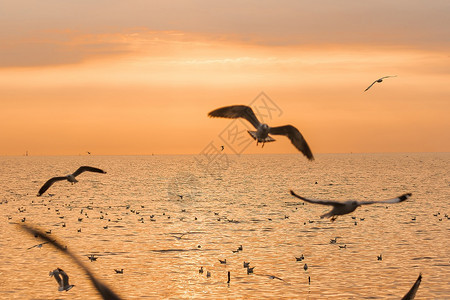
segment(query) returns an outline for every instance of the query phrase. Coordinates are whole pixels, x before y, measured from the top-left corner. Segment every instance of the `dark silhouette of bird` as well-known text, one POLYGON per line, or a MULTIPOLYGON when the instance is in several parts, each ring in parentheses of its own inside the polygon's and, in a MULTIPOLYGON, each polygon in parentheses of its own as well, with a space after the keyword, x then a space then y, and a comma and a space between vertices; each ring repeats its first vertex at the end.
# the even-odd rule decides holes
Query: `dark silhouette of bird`
POLYGON ((59 291, 66 291, 66 292, 71 289, 75 285, 70 285, 69 282, 69 278, 68 276, 62 269, 58 268, 53 271, 51 271, 50 270, 49 275, 54 277, 58 284, 59 285, 58 290, 59 291), (62 276, 62 280, 60 276, 60 274, 62 276))
POLYGON ((87 171, 89 172, 93 172, 106 174, 106 172, 100 169, 88 166, 83 166, 79 168, 73 173, 65 176, 55 177, 54 177, 50 179, 42 186, 38 192, 37 196, 40 196, 52 186, 55 182, 60 181, 66 180, 72 183, 73 184, 78 182, 75 177, 76 177, 82 173, 87 171))
POLYGON ((380 83, 384 80, 382 79, 393 77, 397 77, 397 75, 393 75, 395 76, 385 76, 380 78, 376 80, 368 87, 364 90, 364 92, 371 88, 375 83, 380 83))
POLYGON ((407 193, 395 198, 387 200, 381 201, 363 201, 349 200, 345 202, 339 202, 327 200, 317 200, 305 198, 296 194, 295 192, 291 190, 290 194, 304 201, 315 204, 319 204, 324 205, 333 206, 332 210, 320 216, 322 218, 327 217, 331 217, 331 220, 334 221, 338 215, 344 215, 353 212, 358 207, 362 205, 374 204, 381 203, 397 203, 402 202, 408 199, 412 195, 411 193, 407 193))
POLYGON ((288 137, 293 145, 310 160, 314 160, 314 157, 306 141, 297 128, 291 125, 288 125, 276 127, 270 127, 266 124, 260 122, 254 113, 251 107, 243 105, 234 105, 230 106, 224 107, 211 111, 208 115, 209 117, 236 118, 243 118, 250 122, 257 131, 248 131, 251 137, 259 143, 263 145, 267 142, 271 142, 276 141, 268 134, 277 135, 283 135, 288 137))

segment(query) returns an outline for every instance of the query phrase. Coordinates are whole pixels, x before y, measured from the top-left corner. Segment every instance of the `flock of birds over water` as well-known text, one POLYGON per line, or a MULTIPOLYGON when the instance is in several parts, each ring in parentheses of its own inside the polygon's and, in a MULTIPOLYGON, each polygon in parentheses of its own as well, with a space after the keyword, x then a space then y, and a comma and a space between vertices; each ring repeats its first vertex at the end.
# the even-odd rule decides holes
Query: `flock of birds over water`
MULTIPOLYGON (((251 138, 255 140, 257 146, 260 142, 263 148, 265 143, 276 141, 271 135, 279 135, 286 136, 291 142, 308 160, 313 161, 314 157, 312 152, 308 144, 303 136, 297 128, 291 125, 272 127, 259 121, 251 107, 243 105, 233 105, 216 109, 208 113, 208 116, 214 118, 232 118, 230 119, 242 118, 248 121, 256 130, 248 132, 251 138)), ((22 220, 23 224, 19 225, 22 229, 38 238, 44 239, 43 243, 27 248, 41 247, 45 244, 49 244, 56 248, 70 257, 75 263, 81 267, 88 276, 94 286, 103 299, 122 299, 113 290, 99 280, 80 259, 58 240, 54 238, 50 238, 51 231, 44 231, 34 226, 25 224, 25 218, 22 220)), ((362 201, 350 200, 343 202, 328 200, 319 200, 307 198, 299 195, 292 190, 289 191, 292 196, 308 203, 328 206, 332 207, 330 211, 320 216, 322 218, 330 218, 332 222, 339 216, 345 215, 354 211, 360 206, 365 205, 385 203, 393 204, 405 201, 411 197, 411 193, 406 193, 388 200, 372 201, 362 201)), ((95 167, 87 166, 81 166, 74 173, 64 176, 53 177, 46 181, 38 191, 37 196, 41 196, 50 189, 52 185, 60 181, 67 181, 73 184, 78 183, 77 177, 85 172, 91 172, 95 173, 106 174, 104 170, 95 167)), ((75 286, 69 283, 69 277, 65 271, 58 267, 49 273, 50 277, 54 277, 58 285, 58 291, 69 291, 75 286)), ((402 299, 405 300, 414 299, 422 279, 422 275, 420 273, 417 279, 411 288, 402 299)), ((247 274, 252 274, 254 267, 250 267, 250 263, 244 261, 243 265, 247 270, 247 274)), ((374 81, 365 91, 369 90, 375 83, 381 83, 384 79, 396 76, 386 76, 374 81)), ((98 258, 93 255, 88 257, 90 261, 94 261, 98 258)), ((283 280, 277 276, 267 275, 269 278, 283 280)), ((116 273, 123 274, 123 269, 115 269, 116 273)), ((296 261, 302 261, 305 256, 296 257, 296 261)), ((238 252, 243 250, 242 245, 234 251, 238 252)), ((207 271, 206 277, 211 277, 210 271, 207 271)), ((226 264, 226 259, 220 261, 221 264, 226 264)), ((204 271, 202 266, 199 271, 202 275, 204 271)), ((329 243, 336 243, 336 239, 332 239, 329 243)), ((230 272, 228 272, 228 284, 230 281, 230 272)), ((308 267, 306 263, 303 269, 307 270, 308 267)), ((380 254, 377 260, 383 260, 380 254)), ((176 238, 181 239, 183 235, 176 238)))

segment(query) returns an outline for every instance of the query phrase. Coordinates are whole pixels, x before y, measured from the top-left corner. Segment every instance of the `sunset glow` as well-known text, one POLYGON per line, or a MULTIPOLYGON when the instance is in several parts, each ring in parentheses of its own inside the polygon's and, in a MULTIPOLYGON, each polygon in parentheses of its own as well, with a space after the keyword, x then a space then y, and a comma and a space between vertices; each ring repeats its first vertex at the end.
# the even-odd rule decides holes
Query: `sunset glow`
MULTIPOLYGON (((239 2, 231 2, 229 7, 197 1, 190 5, 182 1, 172 3, 176 8, 157 1, 151 6, 138 1, 131 1, 142 8, 124 8, 119 2, 113 5, 98 19, 88 13, 76 19, 71 11, 87 9, 94 12, 99 4, 53 4, 61 9, 58 19, 50 6, 39 6, 25 18, 28 22, 20 23, 21 4, 10 1, 10 5, 0 8, 11 26, 19 24, 16 34, 1 31, 0 92, 0 138, 3 142, 0 155, 22 155, 27 151, 33 155, 84 155, 88 150, 98 155, 169 154, 197 154, 229 124, 229 120, 214 120, 207 117, 209 111, 221 106, 250 103, 262 90, 282 109, 283 114, 272 121, 273 125, 291 124, 297 126, 308 141, 314 153, 369 152, 450 152, 450 89, 449 30, 439 26, 450 10, 446 2, 434 1, 430 4, 413 0, 401 16, 389 15, 401 5, 388 2, 366 4, 367 10, 350 1, 344 1, 347 16, 343 16, 343 10, 334 6, 304 3, 301 10, 294 0, 281 9, 275 2, 264 2, 259 10, 239 6, 239 2), (364 93, 364 89, 378 77, 398 74, 364 93), (123 8, 130 13, 118 22, 114 21, 123 8), (326 20, 319 27, 308 12, 326 20), (410 18, 421 13, 425 15, 406 27, 410 18), (214 12, 215 20, 209 13, 200 14, 201 9, 214 12), (435 19, 421 24, 431 14, 435 19), (167 19, 161 19, 161 12, 167 13, 167 19), (264 18, 272 27, 260 23, 264 18), (369 18, 373 23, 361 25, 369 18)), ((245 153, 292 153, 296 151, 287 139, 279 138, 279 142, 261 148, 251 147, 245 153)))

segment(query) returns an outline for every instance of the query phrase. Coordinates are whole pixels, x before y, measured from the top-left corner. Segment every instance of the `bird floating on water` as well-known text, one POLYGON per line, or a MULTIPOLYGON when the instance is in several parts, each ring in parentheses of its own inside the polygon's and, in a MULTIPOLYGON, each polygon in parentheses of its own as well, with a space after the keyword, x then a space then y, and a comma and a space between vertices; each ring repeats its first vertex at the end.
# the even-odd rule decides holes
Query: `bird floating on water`
POLYGON ((327 217, 331 217, 331 220, 334 221, 338 215, 344 215, 353 212, 358 207, 362 205, 374 204, 381 203, 397 203, 402 202, 408 199, 412 195, 411 193, 407 193, 395 198, 387 200, 379 201, 363 201, 349 200, 345 202, 339 202, 327 200, 317 200, 305 198, 296 194, 295 192, 291 190, 290 194, 302 200, 310 203, 317 204, 333 206, 332 210, 329 212, 320 216, 322 218, 327 217))
POLYGON ((72 183, 73 184, 78 182, 75 177, 76 177, 82 173, 87 171, 106 174, 106 172, 100 169, 94 167, 86 166, 81 166, 81 167, 77 169, 74 173, 65 176, 55 177, 54 177, 48 180, 40 189, 37 195, 38 196, 40 196, 52 186, 55 182, 60 181, 66 180, 72 183))
POLYGON ((248 130, 248 132, 253 139, 257 141, 257 145, 261 142, 263 147, 266 142, 271 142, 276 141, 268 134, 277 135, 283 135, 288 137, 293 145, 300 151, 310 160, 314 160, 314 157, 305 139, 296 127, 289 125, 274 127, 270 127, 266 124, 260 122, 254 113, 251 107, 243 105, 233 105, 216 109, 208 113, 208 117, 215 117, 230 118, 234 119, 239 118, 243 118, 250 122, 257 131, 252 131, 248 130))
POLYGON ((71 289, 75 285, 70 285, 69 282, 69 278, 67 274, 62 269, 58 268, 54 270, 49 272, 49 277, 53 276, 57 282, 59 286, 58 291, 66 291, 66 292, 71 289), (59 275, 63 276, 62 277, 62 280, 61 278, 59 275))
POLYGON ((114 269, 117 274, 123 274, 123 270, 125 269, 114 269))
POLYGON ((98 258, 93 255, 95 254, 90 254, 92 255, 88 256, 88 258, 92 263, 92 261, 96 261, 97 259, 98 258))
POLYGON ((364 92, 371 88, 375 83, 381 83, 383 80, 384 79, 392 77, 397 77, 397 75, 392 75, 394 76, 385 76, 378 79, 373 82, 370 86, 366 88, 364 92))
POLYGON ((303 254, 299 257, 295 257, 296 259, 296 261, 302 261, 304 259, 304 255, 303 254))

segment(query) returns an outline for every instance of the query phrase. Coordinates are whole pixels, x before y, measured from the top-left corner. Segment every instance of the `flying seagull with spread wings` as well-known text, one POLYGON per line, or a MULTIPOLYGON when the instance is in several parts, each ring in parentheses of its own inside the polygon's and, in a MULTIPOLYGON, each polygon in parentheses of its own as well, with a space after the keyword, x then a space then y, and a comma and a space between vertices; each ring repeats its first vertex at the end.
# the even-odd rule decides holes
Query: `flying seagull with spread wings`
POLYGON ((243 105, 233 105, 231 106, 223 107, 212 111, 208 113, 208 117, 215 117, 230 118, 234 119, 239 118, 243 118, 250 122, 257 131, 248 131, 251 137, 259 143, 262 143, 262 147, 267 142, 271 142, 276 141, 268 134, 277 135, 283 135, 288 137, 293 145, 300 151, 310 160, 314 160, 314 157, 305 139, 296 127, 289 125, 274 127, 270 127, 266 124, 260 122, 254 113, 251 107, 243 105))
POLYGON ((106 172, 100 169, 94 167, 86 166, 82 166, 76 170, 73 174, 70 174, 66 176, 54 177, 48 180, 40 189, 37 195, 38 196, 40 196, 52 186, 54 182, 66 180, 72 183, 73 184, 79 181, 74 178, 86 171, 100 173, 106 174, 106 172))
POLYGON ((385 76, 380 78, 376 80, 368 87, 364 90, 364 92, 371 88, 375 83, 380 83, 384 80, 382 79, 393 77, 397 77, 397 75, 392 75, 394 76, 385 76))
POLYGON ((406 200, 413 194, 407 193, 395 198, 387 200, 381 201, 363 201, 349 200, 345 202, 339 202, 327 200, 320 200, 308 199, 298 195, 293 191, 291 189, 290 194, 304 201, 315 204, 319 204, 333 206, 332 210, 327 213, 322 215, 321 218, 327 217, 331 217, 331 220, 334 221, 338 215, 344 215, 353 212, 358 207, 362 205, 374 204, 381 203, 398 203, 406 200))
POLYGON ((49 277, 54 276, 59 286, 58 291, 67 291, 71 289, 75 285, 70 285, 69 282, 69 278, 67 274, 62 269, 58 268, 53 271, 50 271, 49 273, 49 277), (63 276, 62 277, 62 280, 61 278, 59 275, 63 276))

